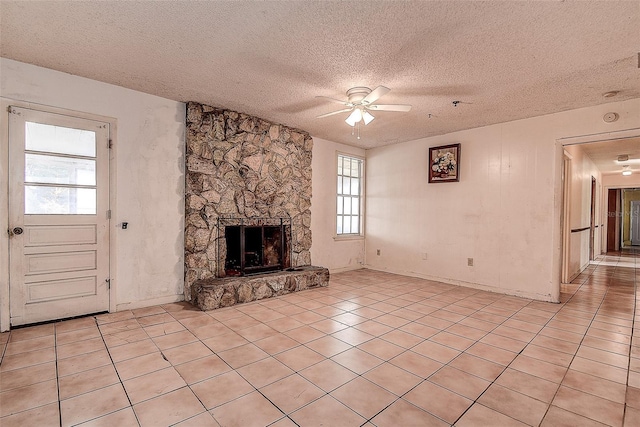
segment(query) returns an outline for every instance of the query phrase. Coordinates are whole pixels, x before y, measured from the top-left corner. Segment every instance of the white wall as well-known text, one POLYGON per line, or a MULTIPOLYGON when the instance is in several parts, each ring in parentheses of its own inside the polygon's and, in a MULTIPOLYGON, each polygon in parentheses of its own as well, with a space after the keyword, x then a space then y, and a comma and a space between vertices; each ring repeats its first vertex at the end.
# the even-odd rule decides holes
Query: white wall
MULTIPOLYGON (((184 162, 185 104, 107 84, 14 61, 0 58, 0 95, 6 99, 77 111, 112 118, 116 123, 116 132, 113 136, 115 160, 115 188, 112 188, 112 283, 116 288, 117 309, 143 306, 183 299, 184 162), (128 231, 115 227, 123 221, 129 221, 128 231)), ((0 272, 1 289, 5 289, 7 275, 0 272)), ((0 247, 7 247, 6 234, 1 233, 0 247)), ((4 191, 8 186, 3 173, 0 184, 4 191)), ((3 112, 0 116, 3 121, 7 121, 7 114, 3 112)), ((2 143, 6 144, 6 135, 2 135, 2 143)), ((6 303, 0 309, 6 311, 6 303)))
POLYGON ((447 134, 374 149, 367 151, 367 213, 366 265, 371 268, 435 279, 447 282, 556 302, 559 296, 560 264, 560 235, 562 143, 560 138, 609 132, 640 127, 640 99, 635 99, 447 134), (427 184, 428 147, 461 142, 461 179, 459 183, 427 184), (603 123, 602 116, 609 111, 616 111, 621 118, 613 124, 603 123), (474 258, 474 267, 467 267, 467 258, 474 258), (421 253, 427 253, 427 259, 423 261, 421 253))
MULTIPOLYGON (((332 272, 337 272, 361 268, 364 260, 364 238, 348 239, 336 239, 336 199, 337 177, 337 152, 365 157, 365 150, 314 137, 312 164, 312 215, 311 219, 312 241, 311 255, 313 264, 328 268, 332 272)), ((365 170, 367 165, 365 160, 365 170)), ((365 186, 369 185, 365 181, 365 186)))
POLYGON ((599 226, 595 229, 594 242, 594 254, 598 255, 600 251, 601 236, 600 235, 602 219, 601 213, 602 207, 601 203, 602 181, 601 173, 593 162, 585 153, 581 145, 565 146, 566 151, 571 155, 571 176, 569 205, 569 228, 575 231, 570 233, 569 259, 568 274, 569 278, 574 278, 588 266, 590 259, 590 230, 576 231, 591 226, 591 205, 592 177, 596 178, 595 215, 594 224, 599 226))

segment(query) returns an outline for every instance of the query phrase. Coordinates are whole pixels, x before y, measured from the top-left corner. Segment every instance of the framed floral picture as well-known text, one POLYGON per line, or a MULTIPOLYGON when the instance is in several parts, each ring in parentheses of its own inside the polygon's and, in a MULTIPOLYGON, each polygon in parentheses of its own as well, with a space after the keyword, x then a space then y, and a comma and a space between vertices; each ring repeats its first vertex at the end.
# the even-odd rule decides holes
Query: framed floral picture
POLYGON ((443 146, 433 147, 429 148, 429 175, 428 183, 449 182, 459 182, 459 176, 460 143, 443 146))

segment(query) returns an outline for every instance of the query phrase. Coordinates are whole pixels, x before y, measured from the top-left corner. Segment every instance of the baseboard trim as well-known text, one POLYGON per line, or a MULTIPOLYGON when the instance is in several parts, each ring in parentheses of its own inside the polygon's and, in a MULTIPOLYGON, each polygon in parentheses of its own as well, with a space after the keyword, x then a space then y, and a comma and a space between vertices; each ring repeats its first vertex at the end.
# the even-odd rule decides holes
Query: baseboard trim
POLYGON ((126 303, 120 303, 116 304, 116 311, 121 311, 125 310, 143 308, 152 306, 156 305, 167 304, 177 302, 184 301, 184 294, 179 294, 177 295, 173 295, 151 299, 145 300, 126 303))

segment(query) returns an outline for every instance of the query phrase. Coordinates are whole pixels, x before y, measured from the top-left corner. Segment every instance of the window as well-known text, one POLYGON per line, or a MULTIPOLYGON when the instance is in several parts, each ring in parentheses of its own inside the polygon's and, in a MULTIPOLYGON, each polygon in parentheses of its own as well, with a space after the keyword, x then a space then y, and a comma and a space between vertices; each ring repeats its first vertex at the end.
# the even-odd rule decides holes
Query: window
POLYGON ((364 171, 364 160, 360 158, 339 154, 338 159, 337 190, 337 236, 354 235, 362 235, 362 198, 364 171))

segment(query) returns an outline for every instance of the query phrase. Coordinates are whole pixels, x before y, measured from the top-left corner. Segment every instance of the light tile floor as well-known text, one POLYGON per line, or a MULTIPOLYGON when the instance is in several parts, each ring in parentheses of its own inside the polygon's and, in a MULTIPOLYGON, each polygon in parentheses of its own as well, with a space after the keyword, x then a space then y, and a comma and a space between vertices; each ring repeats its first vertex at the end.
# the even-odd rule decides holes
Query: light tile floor
POLYGON ((639 257, 604 256, 570 284, 562 287, 562 304, 545 303, 369 270, 362 270, 332 275, 330 287, 204 313, 183 302, 18 329, 0 335, 0 423, 3 427, 60 425, 123 426, 337 426, 563 426, 640 426, 640 334, 634 329, 639 257))

